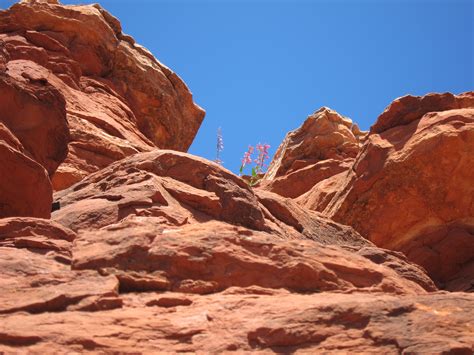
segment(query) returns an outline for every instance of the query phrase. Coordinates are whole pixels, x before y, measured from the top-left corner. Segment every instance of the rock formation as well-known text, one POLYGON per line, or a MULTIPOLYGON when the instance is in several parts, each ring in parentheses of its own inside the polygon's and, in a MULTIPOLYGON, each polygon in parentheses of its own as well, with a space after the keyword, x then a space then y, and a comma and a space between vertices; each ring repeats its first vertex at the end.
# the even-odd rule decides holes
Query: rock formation
MULTIPOLYGON (((46 116, 41 104, 48 106, 45 96, 56 109, 57 119, 47 124, 65 124, 64 111, 70 128, 70 138, 59 134, 51 134, 47 129, 61 129, 52 127, 34 130, 36 137, 33 141, 39 146, 47 145, 57 150, 48 155, 52 160, 62 162, 67 151, 51 139, 64 140, 69 144, 69 154, 52 178, 54 189, 59 190, 65 188, 80 180, 85 176, 127 156, 159 147, 185 151, 190 145, 204 116, 204 111, 194 104, 190 92, 178 76, 158 61, 143 47, 135 43, 131 37, 122 33, 119 21, 98 5, 76 6, 61 6, 55 1, 23 1, 0 13, 0 72, 4 83, 0 87, 0 109, 8 114, 0 119, 3 123, 15 122, 19 124, 15 116, 27 114, 30 121, 29 130, 40 125, 46 116), (44 92, 43 96, 36 96, 39 103, 27 95, 32 92, 44 92), (15 101, 11 95, 21 95, 23 101, 15 101), (8 77, 13 77, 16 84, 8 83, 8 77), (14 104, 23 106, 19 110, 14 104)), ((48 162, 47 169, 51 176, 56 167, 54 162, 48 162)), ((23 137, 28 138, 24 128, 20 127, 23 137)), ((41 148, 34 151, 37 156, 43 153, 41 148)))
POLYGON ((434 94, 421 97, 406 96, 393 102, 379 118, 373 127, 351 170, 346 174, 338 192, 323 212, 338 221, 352 226, 363 235, 379 246, 404 252, 409 259, 425 267, 430 275, 444 287, 455 290, 472 289, 474 282, 474 170, 474 92, 457 96, 446 94, 434 94))
MULTIPOLYGON (((381 247, 404 252, 411 261, 423 266, 440 287, 452 290, 474 290, 474 176, 472 168, 474 164, 474 93, 469 92, 457 96, 450 94, 431 94, 423 97, 405 96, 394 101, 377 119, 356 157, 346 170, 315 183, 309 190, 295 199, 301 205, 320 212, 336 221, 353 226, 362 235, 381 247)), ((306 128, 303 133, 312 136, 316 142, 320 135, 306 128)), ((292 175, 290 171, 283 179, 292 175)))
POLYGON ((52 188, 48 173, 45 168, 34 160, 26 150, 15 135, 4 125, 0 122, 0 164, 2 171, 0 175, 0 218, 15 216, 27 216, 49 218, 50 216, 52 200, 52 188))
POLYGON ((361 132, 357 126, 349 119, 328 108, 324 107, 308 117, 301 127, 287 134, 276 153, 261 184, 262 188, 279 194, 286 197, 295 198, 310 190, 317 183, 346 170, 351 166, 360 148, 360 141, 365 137, 365 132, 361 132))
POLYGON ((246 182, 218 164, 185 153, 204 115, 181 80, 129 37, 121 32, 119 22, 99 6, 62 6, 55 0, 28 0, 0 13, 0 237, 0 353, 172 353, 176 352, 219 353, 228 352, 469 353, 474 352, 474 293, 439 291, 438 286, 451 290, 469 290, 472 279, 472 192, 473 93, 456 96, 447 94, 397 100, 383 113, 366 138, 351 121, 324 107, 308 118, 303 126, 285 138, 260 188, 250 188, 246 182))

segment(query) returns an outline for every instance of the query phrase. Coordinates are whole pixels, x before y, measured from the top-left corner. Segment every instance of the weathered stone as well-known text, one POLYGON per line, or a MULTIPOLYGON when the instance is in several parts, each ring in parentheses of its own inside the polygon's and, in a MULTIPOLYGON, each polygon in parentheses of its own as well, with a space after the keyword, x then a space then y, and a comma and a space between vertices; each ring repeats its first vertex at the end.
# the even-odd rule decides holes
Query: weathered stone
POLYGON ((65 109, 69 123, 71 140, 66 161, 61 165, 52 180, 55 190, 64 189, 91 173, 127 156, 159 147, 186 150, 190 145, 204 117, 204 111, 193 103, 192 96, 187 87, 177 75, 154 58, 152 54, 122 33, 119 21, 98 5, 63 6, 56 2, 30 1, 13 5, 10 9, 0 12, 0 63, 37 91, 56 89, 61 105, 53 101, 55 95, 39 96, 40 105, 26 95, 20 108, 11 106, 22 102, 2 93, 0 101, 0 107, 4 106, 8 115, 0 119, 17 126, 21 124, 29 126, 27 131, 21 125, 19 139, 41 165, 45 166, 51 176, 66 156, 68 139, 64 139, 64 131, 51 133, 49 128, 59 120, 52 118, 60 117, 65 126, 65 109), (45 149, 49 149, 46 163, 40 159, 45 149), (33 139, 27 135, 33 129, 37 137, 33 139), (28 120, 19 120, 15 115, 27 116, 28 120), (48 117, 48 125, 43 123, 48 117))
POLYGON ((19 312, 39 313, 64 311, 71 309, 94 310, 117 307, 113 303, 104 304, 104 299, 117 299, 118 281, 114 276, 103 277, 95 271, 71 271, 69 265, 71 257, 71 243, 75 237, 75 233, 55 223, 46 220, 31 218, 8 218, 0 220, 0 268, 2 272, 0 276, 0 314, 19 312))
MULTIPOLYGON (((404 252, 409 259, 423 266, 441 286, 457 278, 457 274, 470 267, 474 256, 474 183, 474 93, 467 93, 457 96, 446 94, 432 94, 422 98, 405 97, 395 101, 382 115, 374 126, 351 171, 344 175, 340 188, 323 212, 337 221, 350 225, 380 247, 404 252)), ((463 282, 469 290, 474 281, 472 273, 470 279, 463 282)))
POLYGON ((125 295, 124 308, 95 312, 62 312, 34 315, 19 313, 0 315, 0 350, 8 353, 21 351, 32 352, 124 352, 128 353, 185 352, 223 353, 233 351, 243 352, 282 353, 346 352, 353 353, 471 353, 474 349, 474 333, 471 313, 466 310, 474 309, 474 295, 461 293, 414 296, 326 293, 306 295, 277 291, 270 295, 246 293, 244 288, 241 293, 198 296, 192 294, 192 305, 168 308, 145 305, 150 301, 150 294, 125 295))
POLYGON ((295 198, 310 190, 315 184, 350 168, 359 150, 360 142, 365 133, 360 131, 357 126, 349 119, 328 108, 323 107, 307 118, 301 127, 289 133, 279 147, 259 187, 279 194, 286 197, 295 198))
POLYGON ((54 87, 49 84, 40 71, 35 66, 30 66, 22 60, 8 62, 6 73, 0 76, 0 121, 16 136, 30 156, 47 170, 51 177, 66 156, 68 151, 67 146, 69 142, 69 131, 66 119, 65 102, 63 97, 54 87))
POLYGON ((0 124, 0 164, 2 171, 0 175, 0 218, 15 216, 27 216, 49 218, 51 213, 52 193, 52 187, 46 170, 35 161, 27 156, 29 155, 15 136, 4 125, 0 124))

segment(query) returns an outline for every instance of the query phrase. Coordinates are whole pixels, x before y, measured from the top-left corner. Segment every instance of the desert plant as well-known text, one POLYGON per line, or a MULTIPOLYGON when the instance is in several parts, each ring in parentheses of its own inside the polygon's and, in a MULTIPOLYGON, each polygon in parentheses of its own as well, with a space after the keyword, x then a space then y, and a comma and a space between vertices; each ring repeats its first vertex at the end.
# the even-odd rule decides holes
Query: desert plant
POLYGON ((258 143, 255 147, 249 145, 248 149, 245 153, 241 161, 240 174, 242 175, 244 168, 248 165, 255 163, 255 165, 251 169, 251 175, 248 181, 249 186, 255 186, 261 179, 263 174, 265 173, 266 161, 269 157, 268 150, 271 146, 268 144, 262 144, 258 143), (255 151, 257 152, 257 157, 254 159, 251 158, 255 151))
POLYGON ((224 145, 222 131, 221 127, 219 127, 217 131, 217 136, 216 153, 216 157, 214 161, 215 162, 220 165, 223 165, 223 161, 221 159, 221 153, 224 149, 224 145))

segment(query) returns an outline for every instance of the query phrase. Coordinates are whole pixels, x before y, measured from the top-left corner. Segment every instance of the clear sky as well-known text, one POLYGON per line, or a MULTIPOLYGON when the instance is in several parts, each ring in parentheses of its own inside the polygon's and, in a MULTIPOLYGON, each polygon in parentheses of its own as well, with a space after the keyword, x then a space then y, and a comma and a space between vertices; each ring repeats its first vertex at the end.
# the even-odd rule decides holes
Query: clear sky
MULTIPOLYGON (((422 95, 430 92, 449 92, 458 93, 474 89, 474 0, 335 0, 331 1, 277 0, 141 0, 98 0, 101 5, 121 20, 124 32, 133 36, 137 42, 147 47, 161 61, 180 75, 194 94, 195 101, 208 112, 190 150, 191 153, 214 160, 217 128, 222 127, 225 148, 222 154, 225 168, 238 171, 240 159, 249 144, 270 143, 272 155, 287 132, 300 126, 307 116, 322 106, 327 106, 352 119, 366 130, 394 98, 408 94, 422 95)), ((98 1, 83 1, 63 0, 63 4, 93 3, 98 1)), ((14 1, 0 0, 0 7, 9 7, 14 1)))

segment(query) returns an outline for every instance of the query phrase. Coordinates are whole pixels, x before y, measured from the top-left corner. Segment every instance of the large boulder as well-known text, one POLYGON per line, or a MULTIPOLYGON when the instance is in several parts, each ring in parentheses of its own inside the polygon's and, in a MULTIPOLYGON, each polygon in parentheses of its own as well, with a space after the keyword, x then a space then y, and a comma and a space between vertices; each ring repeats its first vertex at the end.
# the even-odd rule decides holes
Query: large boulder
POLYGON ((350 119, 342 116, 329 108, 323 107, 308 117, 301 127, 288 133, 279 147, 260 185, 262 189, 274 192, 286 197, 295 198, 310 190, 317 183, 349 169, 359 151, 360 142, 365 135, 350 119))
POLYGON ((324 209, 324 214, 342 223, 350 225, 380 247, 404 252, 409 259, 425 267, 430 275, 443 287, 456 290, 472 290, 474 254, 474 169, 474 93, 470 92, 456 96, 451 94, 433 94, 422 97, 407 96, 396 100, 387 108, 374 125, 351 170, 339 176, 339 190, 324 209))
POLYGON ((337 224, 311 211, 302 208, 292 201, 272 193, 263 191, 255 193, 245 181, 218 165, 201 158, 184 153, 167 150, 156 150, 146 153, 141 153, 114 163, 108 167, 87 177, 79 183, 54 194, 55 200, 61 205, 61 209, 53 214, 53 219, 74 230, 95 230, 119 222, 129 215, 160 218, 164 225, 176 226, 218 220, 256 230, 272 233, 277 237, 288 239, 303 237, 331 244, 346 244, 363 246, 372 245, 351 228, 337 224))
MULTIPOLYGON (((122 33, 119 21, 98 5, 63 6, 56 1, 23 1, 4 11, 0 11, 0 52, 3 56, 0 67, 8 67, 9 72, 40 85, 56 88, 64 97, 71 135, 69 154, 52 179, 55 190, 63 189, 80 180, 85 176, 129 155, 159 147, 187 151, 204 117, 204 111, 193 103, 192 96, 187 87, 177 75, 154 58, 149 51, 134 42, 131 37, 122 33)), ((28 110, 28 117, 39 117, 42 107, 28 110)), ((57 137, 45 143, 45 148, 52 145, 61 138, 57 137)), ((9 110, 10 115, 21 114, 21 110, 9 110)), ((57 105, 53 105, 49 115, 54 116, 57 105)), ((57 162, 65 159, 56 159, 57 154, 49 157, 57 162)), ((54 164, 46 167, 50 172, 55 169, 54 164)), ((40 154, 42 149, 34 149, 34 154, 40 154)), ((5 96, 5 101, 12 105, 10 98, 5 96)), ((9 121, 19 122, 13 116, 9 121)), ((44 143, 36 140, 37 145, 44 143)))

